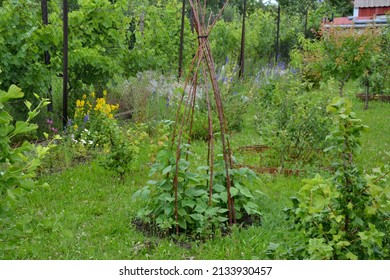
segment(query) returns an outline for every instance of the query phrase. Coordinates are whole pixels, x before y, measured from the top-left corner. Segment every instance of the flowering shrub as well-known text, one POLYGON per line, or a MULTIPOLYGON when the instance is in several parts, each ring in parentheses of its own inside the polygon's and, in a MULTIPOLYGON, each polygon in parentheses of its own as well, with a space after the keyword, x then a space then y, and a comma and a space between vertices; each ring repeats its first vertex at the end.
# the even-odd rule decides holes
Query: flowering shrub
POLYGON ((76 107, 74 119, 68 123, 69 128, 72 133, 70 133, 73 142, 83 144, 81 145, 93 146, 106 143, 110 140, 106 137, 110 132, 104 124, 103 126, 103 119, 107 119, 112 120, 114 117, 114 112, 119 108, 119 104, 109 104, 106 99, 107 97, 107 91, 103 91, 103 97, 97 99, 94 91, 88 95, 84 94, 81 99, 76 101, 76 107))

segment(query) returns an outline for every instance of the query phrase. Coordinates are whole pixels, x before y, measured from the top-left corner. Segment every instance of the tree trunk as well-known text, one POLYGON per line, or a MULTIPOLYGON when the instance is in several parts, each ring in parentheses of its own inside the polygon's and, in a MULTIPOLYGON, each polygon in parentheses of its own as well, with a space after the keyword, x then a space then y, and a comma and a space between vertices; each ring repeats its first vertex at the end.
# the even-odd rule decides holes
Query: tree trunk
POLYGON ((279 63, 278 62, 279 50, 279 45, 280 29, 280 14, 281 10, 280 5, 278 5, 278 9, 277 22, 277 32, 276 36, 275 51, 275 64, 279 63))
POLYGON ((365 101, 364 110, 367 110, 369 105, 369 83, 370 82, 366 81, 365 90, 365 101))
POLYGON ((241 42, 240 62, 240 64, 239 77, 242 78, 244 77, 245 57, 245 28, 246 12, 246 8, 247 8, 246 4, 246 0, 244 0, 243 13, 242 31, 241 42))

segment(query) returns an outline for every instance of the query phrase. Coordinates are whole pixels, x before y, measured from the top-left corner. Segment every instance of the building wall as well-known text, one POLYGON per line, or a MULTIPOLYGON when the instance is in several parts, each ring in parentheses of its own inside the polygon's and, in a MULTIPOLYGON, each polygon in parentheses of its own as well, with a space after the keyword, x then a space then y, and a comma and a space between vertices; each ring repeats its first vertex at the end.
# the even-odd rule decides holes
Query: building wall
POLYGON ((358 16, 361 17, 366 17, 373 16, 379 14, 385 14, 388 12, 390 12, 390 7, 371 7, 367 8, 359 8, 359 12, 358 16))

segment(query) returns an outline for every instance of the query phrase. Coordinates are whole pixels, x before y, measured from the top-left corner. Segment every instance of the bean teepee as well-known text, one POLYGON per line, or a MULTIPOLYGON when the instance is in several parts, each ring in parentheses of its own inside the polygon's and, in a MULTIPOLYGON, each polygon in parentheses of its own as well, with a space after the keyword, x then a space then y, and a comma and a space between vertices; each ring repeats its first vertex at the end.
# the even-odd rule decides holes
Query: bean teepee
POLYGON ((216 111, 218 117, 223 155, 226 183, 228 218, 229 226, 236 222, 234 203, 230 191, 233 183, 229 171, 232 167, 232 159, 229 141, 220 90, 218 85, 215 67, 209 40, 209 35, 223 11, 228 3, 228 0, 224 4, 218 15, 213 20, 212 15, 206 20, 207 0, 188 0, 194 17, 194 24, 198 40, 198 47, 185 82, 183 94, 179 103, 179 108, 176 114, 175 128, 172 137, 172 146, 176 143, 176 168, 173 179, 173 188, 175 203, 174 215, 176 222, 176 232, 179 233, 178 220, 178 192, 179 162, 182 155, 181 151, 185 145, 182 145, 185 140, 184 135, 188 136, 188 144, 190 144, 193 125, 193 121, 196 108, 197 91, 199 84, 199 77, 202 77, 204 93, 201 97, 206 99, 208 115, 208 141, 209 191, 209 204, 211 204, 214 174, 214 132, 212 120, 213 113, 211 100, 214 98, 216 111), (211 83, 212 94, 209 93, 211 83))

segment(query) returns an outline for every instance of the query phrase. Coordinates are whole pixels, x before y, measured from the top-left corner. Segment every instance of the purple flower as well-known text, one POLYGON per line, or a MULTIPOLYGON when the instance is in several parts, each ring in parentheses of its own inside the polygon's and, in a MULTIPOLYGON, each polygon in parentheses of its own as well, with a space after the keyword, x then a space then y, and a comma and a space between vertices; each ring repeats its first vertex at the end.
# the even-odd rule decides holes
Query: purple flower
POLYGON ((83 122, 84 120, 84 124, 85 123, 89 121, 89 115, 87 114, 84 118, 83 122))

